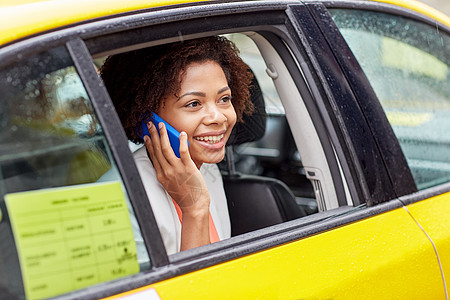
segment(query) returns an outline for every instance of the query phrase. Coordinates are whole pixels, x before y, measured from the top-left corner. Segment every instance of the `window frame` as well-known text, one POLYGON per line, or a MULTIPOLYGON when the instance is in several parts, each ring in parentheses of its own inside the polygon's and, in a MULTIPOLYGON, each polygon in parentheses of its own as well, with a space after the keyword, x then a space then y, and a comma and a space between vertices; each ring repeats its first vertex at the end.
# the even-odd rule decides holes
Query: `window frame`
POLYGON ((362 109, 347 78, 340 68, 333 49, 328 43, 319 24, 324 20, 319 18, 317 22, 314 15, 318 13, 317 9, 324 5, 314 2, 305 4, 305 6, 292 6, 292 19, 297 25, 300 37, 304 37, 303 45, 307 48, 307 53, 311 62, 311 82, 317 82, 318 92, 324 100, 321 107, 323 117, 328 119, 326 124, 331 128, 336 128, 336 140, 333 140, 333 145, 340 148, 336 148, 337 155, 343 152, 340 157, 345 178, 354 182, 355 190, 349 192, 357 195, 355 197, 370 206, 394 199, 395 195, 392 191, 392 184, 384 165, 382 157, 367 123, 362 109))
POLYGON ((450 28, 429 17, 405 8, 378 2, 356 2, 349 1, 335 2, 326 0, 320 4, 314 4, 308 5, 317 21, 320 15, 321 20, 327 15, 328 21, 319 23, 328 43, 334 50, 335 55, 340 67, 352 86, 359 103, 372 130, 387 170, 392 181, 396 196, 401 198, 409 204, 429 198, 449 191, 449 182, 423 190, 418 191, 416 184, 399 143, 386 116, 378 98, 364 72, 345 41, 338 28, 332 19, 328 9, 351 9, 378 12, 402 17, 431 26, 450 35, 450 28))
MULTIPOLYGON (((224 241, 180 253, 171 258, 167 257, 153 214, 148 203, 147 197, 128 147, 127 139, 108 94, 94 68, 91 55, 95 55, 101 52, 98 47, 107 47, 108 38, 112 46, 124 41, 117 37, 128 35, 132 30, 136 36, 145 26, 160 27, 151 34, 164 33, 168 36, 159 36, 158 40, 176 39, 175 34, 167 34, 170 25, 176 30, 184 20, 191 25, 185 30, 211 34, 226 32, 235 29, 235 23, 246 24, 239 27, 240 31, 257 30, 278 50, 283 49, 280 54, 288 67, 302 96, 309 95, 309 110, 316 120, 324 142, 329 146, 327 156, 339 161, 353 199, 366 199, 369 205, 373 204, 369 196, 363 197, 367 174, 352 175, 361 162, 360 153, 350 148, 355 134, 344 131, 340 132, 345 124, 335 118, 332 98, 328 89, 335 91, 322 77, 324 71, 319 68, 317 57, 312 56, 312 51, 323 46, 323 38, 317 26, 312 23, 308 26, 303 22, 312 20, 310 13, 303 4, 292 4, 292 2, 265 2, 261 3, 230 3, 208 4, 203 6, 187 7, 173 13, 168 9, 161 11, 153 9, 112 18, 95 21, 33 37, 0 49, 0 67, 18 61, 21 57, 64 44, 71 54, 75 65, 90 97, 128 192, 130 200, 134 207, 140 207, 135 211, 151 260, 151 270, 56 297, 60 299, 85 298, 97 298, 111 295, 210 266, 285 243, 303 238, 377 214, 401 207, 400 201, 393 201, 367 209, 350 208, 343 204, 339 208, 253 232, 224 241), (318 34, 317 40, 305 40, 306 33, 318 34), (295 14, 299 12, 304 19, 300 25, 295 14), (298 65, 302 66, 306 82, 301 75, 298 65), (273 24, 266 24, 272 18, 277 21, 273 24), (217 22, 220 16, 224 22, 217 22), (284 45, 281 37, 288 46, 284 45)), ((322 49, 319 54, 330 53, 322 49)), ((335 161, 335 172, 339 170, 335 161)), ((361 208, 365 206, 361 201, 361 208)))
POLYGON ((322 13, 330 17, 329 22, 317 22, 336 58, 344 74, 352 87, 353 94, 361 110, 369 125, 368 129, 380 150, 379 151, 381 158, 380 163, 384 164, 388 173, 388 177, 391 182, 394 193, 388 196, 393 198, 410 193, 416 192, 417 188, 408 166, 406 169, 407 164, 399 143, 376 96, 367 78, 352 53, 346 42, 340 34, 336 34, 339 30, 331 18, 331 16, 323 5, 313 5, 309 6, 316 21, 322 13), (335 34, 331 33, 336 30, 335 34), (387 151, 391 151, 390 155, 387 151))

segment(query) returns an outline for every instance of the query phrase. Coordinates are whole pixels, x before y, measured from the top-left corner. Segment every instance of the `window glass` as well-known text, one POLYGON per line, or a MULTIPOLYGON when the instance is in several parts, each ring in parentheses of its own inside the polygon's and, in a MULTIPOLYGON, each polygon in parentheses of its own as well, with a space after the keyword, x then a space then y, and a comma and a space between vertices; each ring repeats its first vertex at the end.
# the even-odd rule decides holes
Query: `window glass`
POLYGON ((450 87, 449 83, 450 39, 448 35, 437 28, 402 17, 368 11, 344 10, 330 10, 333 18, 367 76, 384 109, 406 157, 419 190, 450 181, 450 117, 450 87))
POLYGON ((148 265, 148 256, 142 245, 142 239, 122 184, 100 125, 95 115, 88 96, 65 48, 58 48, 37 55, 0 71, 0 237, 0 295, 7 295, 8 299, 22 298, 35 299, 46 298, 136 273, 142 268, 148 265), (99 178, 109 170, 109 177, 103 181, 99 178), (141 245, 141 252, 137 253, 136 244, 141 245))

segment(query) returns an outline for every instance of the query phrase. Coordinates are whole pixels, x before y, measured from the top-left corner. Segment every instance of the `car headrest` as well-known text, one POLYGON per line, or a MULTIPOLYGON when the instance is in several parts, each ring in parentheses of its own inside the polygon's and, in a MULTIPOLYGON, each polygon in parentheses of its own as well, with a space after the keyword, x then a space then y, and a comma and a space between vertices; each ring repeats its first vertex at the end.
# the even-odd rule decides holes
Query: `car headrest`
POLYGON ((245 143, 252 142, 260 139, 264 135, 266 127, 266 123, 267 115, 265 109, 265 104, 263 96, 258 82, 254 76, 249 87, 251 96, 251 100, 254 105, 254 110, 252 114, 248 115, 244 114, 242 122, 238 122, 234 127, 230 136, 227 142, 227 146, 234 145, 239 145, 245 143))

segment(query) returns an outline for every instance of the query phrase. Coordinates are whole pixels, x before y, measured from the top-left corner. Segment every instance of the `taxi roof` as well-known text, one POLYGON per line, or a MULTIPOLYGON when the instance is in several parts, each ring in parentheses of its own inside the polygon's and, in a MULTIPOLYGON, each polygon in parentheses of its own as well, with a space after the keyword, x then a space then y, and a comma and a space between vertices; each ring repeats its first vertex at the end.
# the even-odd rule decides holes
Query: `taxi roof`
MULTIPOLYGON (((120 0, 0 0, 0 46, 22 38, 68 25, 113 15, 147 8, 168 6, 176 4, 199 2, 204 0, 125 0, 120 0)), ((416 0, 371 0, 374 1, 388 3, 414 10, 426 15, 450 27, 450 18, 444 14, 416 0)))
POLYGON ((191 0, 91 0, 2 0, 0 3, 0 46, 21 38, 72 24, 122 13, 148 8, 168 6, 177 4, 198 2, 203 0, 195 1, 191 0))

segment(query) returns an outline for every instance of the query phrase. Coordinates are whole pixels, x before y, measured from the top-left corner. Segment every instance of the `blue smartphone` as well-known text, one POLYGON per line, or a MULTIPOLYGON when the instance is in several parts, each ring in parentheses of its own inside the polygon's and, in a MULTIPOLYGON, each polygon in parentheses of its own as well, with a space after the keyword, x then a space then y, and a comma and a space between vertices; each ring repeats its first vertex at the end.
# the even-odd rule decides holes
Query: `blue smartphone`
MULTIPOLYGON (((159 129, 158 125, 161 121, 162 122, 164 123, 167 130, 170 143, 171 146, 175 154, 179 159, 180 157, 179 149, 180 145, 179 139, 180 133, 163 119, 156 114, 152 112, 151 121, 154 123, 159 135, 159 129)), ((142 123, 142 128, 143 132, 142 139, 146 135, 150 136, 147 125, 143 120, 142 123)), ((189 147, 189 143, 188 141, 188 145, 189 147)))

